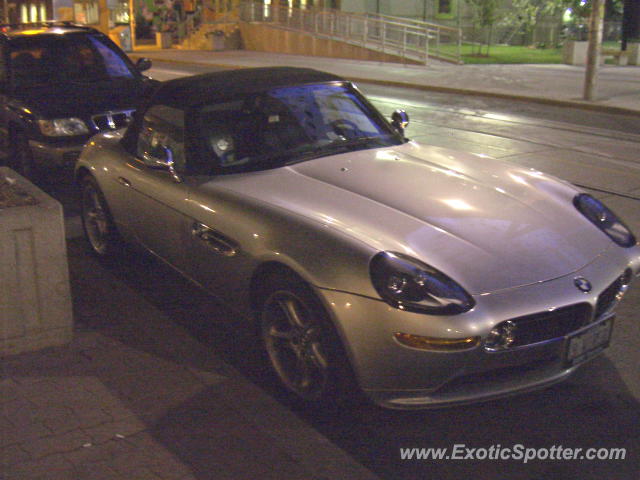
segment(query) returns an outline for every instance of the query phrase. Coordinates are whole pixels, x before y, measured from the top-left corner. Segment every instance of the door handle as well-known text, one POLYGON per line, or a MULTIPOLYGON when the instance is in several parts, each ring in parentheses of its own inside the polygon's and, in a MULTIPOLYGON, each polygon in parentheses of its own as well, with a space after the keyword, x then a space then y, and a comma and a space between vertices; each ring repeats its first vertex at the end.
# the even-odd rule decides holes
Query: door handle
POLYGON ((126 178, 122 177, 118 177, 118 179, 117 179, 120 184, 126 187, 131 187, 131 184, 126 178))
POLYGON ((200 240, 209 248, 218 254, 229 257, 235 256, 238 252, 239 247, 237 243, 211 228, 199 222, 194 222, 192 225, 191 232, 192 236, 200 240))

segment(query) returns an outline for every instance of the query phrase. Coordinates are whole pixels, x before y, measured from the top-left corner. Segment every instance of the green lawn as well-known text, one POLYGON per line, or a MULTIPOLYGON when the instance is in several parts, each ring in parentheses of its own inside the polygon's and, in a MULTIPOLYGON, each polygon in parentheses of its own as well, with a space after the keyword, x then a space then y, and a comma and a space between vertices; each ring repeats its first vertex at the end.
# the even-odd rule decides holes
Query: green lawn
POLYGON ((486 56, 486 46, 482 47, 483 56, 473 55, 479 48, 465 43, 461 48, 462 58, 465 64, 523 64, 540 63, 553 64, 562 63, 562 53, 560 48, 539 48, 519 46, 492 45, 489 51, 489 57, 486 56))
MULTIPOLYGON (((477 55, 478 47, 470 44, 463 44, 461 48, 462 57, 464 64, 533 64, 537 63, 554 64, 562 63, 562 48, 539 48, 522 46, 492 45, 489 51, 489 57, 486 56, 486 45, 482 46, 482 56, 477 55)), ((615 49, 619 50, 620 46, 618 42, 604 42, 602 48, 608 50, 615 49)), ((452 45, 441 45, 441 51, 449 53, 454 53, 456 47, 452 45)))

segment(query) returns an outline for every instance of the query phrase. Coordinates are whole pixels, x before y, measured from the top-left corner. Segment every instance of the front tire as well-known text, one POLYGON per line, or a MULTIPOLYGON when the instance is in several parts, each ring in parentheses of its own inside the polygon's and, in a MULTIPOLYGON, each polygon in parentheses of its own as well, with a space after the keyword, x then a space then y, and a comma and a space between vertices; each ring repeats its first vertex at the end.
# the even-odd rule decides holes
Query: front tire
POLYGON ((95 179, 90 176, 85 176, 81 182, 81 197, 82 213, 81 211, 82 224, 85 236, 93 252, 100 257, 110 257, 117 253, 121 250, 121 240, 111 216, 107 203, 95 179))
POLYGON ((333 403, 346 398, 358 390, 353 382, 350 366, 337 333, 321 304, 309 287, 301 280, 291 275, 280 275, 265 279, 263 284, 267 286, 264 293, 260 317, 260 329, 263 343, 270 365, 283 387, 307 404, 333 403))

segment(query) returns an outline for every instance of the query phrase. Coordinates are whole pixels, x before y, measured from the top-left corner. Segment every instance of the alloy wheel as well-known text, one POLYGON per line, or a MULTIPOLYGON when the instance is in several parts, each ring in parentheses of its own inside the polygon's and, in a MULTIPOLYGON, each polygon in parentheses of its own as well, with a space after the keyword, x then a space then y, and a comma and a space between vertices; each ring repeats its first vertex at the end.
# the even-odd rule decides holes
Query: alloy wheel
POLYGON ((91 182, 87 182, 83 190, 82 203, 82 214, 83 223, 87 237, 92 247, 96 253, 103 255, 106 253, 108 247, 110 231, 109 230, 109 220, 99 193, 91 182))
POLYGON ((272 365, 281 381, 287 388, 303 399, 311 401, 318 400, 325 393, 329 380, 328 340, 322 322, 311 307, 299 296, 290 291, 276 291, 266 300, 262 314, 262 332, 266 350, 272 365))

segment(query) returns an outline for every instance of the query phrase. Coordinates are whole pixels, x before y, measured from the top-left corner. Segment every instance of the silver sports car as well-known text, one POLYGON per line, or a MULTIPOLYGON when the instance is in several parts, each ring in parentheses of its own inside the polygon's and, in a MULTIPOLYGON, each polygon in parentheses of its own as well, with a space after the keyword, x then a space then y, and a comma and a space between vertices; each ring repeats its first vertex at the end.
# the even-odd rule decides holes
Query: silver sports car
POLYGON ((82 219, 88 241, 97 255, 116 255, 123 239, 140 244, 192 281, 223 300, 256 326, 276 377, 290 392, 311 403, 329 401, 360 390, 376 404, 392 408, 440 406, 483 400, 542 387, 567 378, 575 369, 607 348, 614 322, 614 308, 640 270, 640 246, 625 224, 600 201, 567 183, 534 170, 474 155, 419 144, 404 137, 407 115, 397 110, 387 122, 349 81, 310 69, 270 68, 213 73, 168 81, 140 106, 129 128, 96 135, 84 149, 75 171, 82 190, 82 219))

